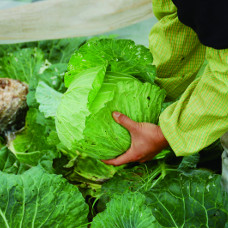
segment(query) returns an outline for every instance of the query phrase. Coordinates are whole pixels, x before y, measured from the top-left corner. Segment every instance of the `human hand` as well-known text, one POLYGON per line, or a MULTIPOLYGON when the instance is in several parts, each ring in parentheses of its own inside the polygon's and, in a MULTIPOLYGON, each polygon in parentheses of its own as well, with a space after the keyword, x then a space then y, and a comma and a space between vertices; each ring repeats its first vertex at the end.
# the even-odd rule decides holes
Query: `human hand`
POLYGON ((140 123, 132 120, 123 114, 117 112, 113 112, 113 117, 115 121, 124 127, 130 132, 131 138, 131 145, 129 149, 125 153, 114 159, 106 160, 101 160, 106 164, 118 166, 126 163, 133 162, 144 162, 152 159, 160 152, 169 145, 162 132, 160 127, 154 124, 144 122, 140 123))

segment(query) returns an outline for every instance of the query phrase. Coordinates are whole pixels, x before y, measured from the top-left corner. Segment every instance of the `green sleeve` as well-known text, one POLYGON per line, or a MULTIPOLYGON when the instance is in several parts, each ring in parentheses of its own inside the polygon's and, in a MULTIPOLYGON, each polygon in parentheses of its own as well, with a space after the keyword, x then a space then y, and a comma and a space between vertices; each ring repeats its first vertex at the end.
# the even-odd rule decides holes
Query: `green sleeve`
POLYGON ((185 91, 188 86, 195 78, 200 68, 205 60, 205 47, 200 43, 196 34, 193 30, 180 22, 177 15, 177 9, 171 0, 153 0, 153 12, 159 20, 157 24, 152 29, 149 38, 149 48, 154 57, 154 63, 157 68, 157 74, 156 83, 166 90, 168 100, 175 100, 185 91))
POLYGON ((212 143, 224 134, 228 129, 228 98, 227 94, 228 84, 228 49, 222 50, 218 50, 211 48, 206 48, 206 57, 208 64, 202 76, 190 84, 179 100, 167 108, 160 116, 160 125, 164 135, 177 156, 189 155, 199 151, 212 143))
POLYGON ((207 48, 200 43, 197 36, 193 30, 184 25, 178 20, 176 8, 171 0, 152 0, 154 14, 159 20, 157 24, 152 28, 149 39, 150 45, 150 49, 154 57, 154 63, 157 68, 157 75, 156 82, 167 91, 167 95, 170 100, 175 100, 180 97, 180 99, 167 108, 160 116, 160 125, 164 134, 177 156, 188 155, 195 153, 207 146, 223 135, 228 129, 228 98, 227 94, 228 82, 228 50, 216 50, 211 48, 207 48), (202 76, 196 79, 197 74, 202 65, 205 60, 205 55, 208 62, 208 64, 202 76))

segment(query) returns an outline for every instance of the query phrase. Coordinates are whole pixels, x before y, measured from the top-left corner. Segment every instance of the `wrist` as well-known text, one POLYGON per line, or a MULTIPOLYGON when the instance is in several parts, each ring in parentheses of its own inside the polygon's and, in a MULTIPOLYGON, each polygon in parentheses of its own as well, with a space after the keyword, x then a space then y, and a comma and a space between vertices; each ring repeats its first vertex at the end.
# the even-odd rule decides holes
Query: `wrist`
POLYGON ((161 150, 162 150, 168 147, 169 145, 169 144, 164 135, 160 126, 158 126, 158 138, 159 142, 157 143, 161 146, 161 150))

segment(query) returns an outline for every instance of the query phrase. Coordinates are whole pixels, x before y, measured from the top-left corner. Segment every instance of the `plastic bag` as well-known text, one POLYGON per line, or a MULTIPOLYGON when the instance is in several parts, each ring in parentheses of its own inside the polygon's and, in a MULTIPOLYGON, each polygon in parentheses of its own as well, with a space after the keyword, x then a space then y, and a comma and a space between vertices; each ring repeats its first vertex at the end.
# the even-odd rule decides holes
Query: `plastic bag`
POLYGON ((91 0, 45 0, 41 1, 23 0, 11 1, 11 6, 5 7, 0 10, 0 43, 10 43, 40 40, 64 38, 72 37, 89 36, 99 34, 130 25, 146 19, 152 17, 152 9, 151 0, 99 0, 95 1, 91 0))

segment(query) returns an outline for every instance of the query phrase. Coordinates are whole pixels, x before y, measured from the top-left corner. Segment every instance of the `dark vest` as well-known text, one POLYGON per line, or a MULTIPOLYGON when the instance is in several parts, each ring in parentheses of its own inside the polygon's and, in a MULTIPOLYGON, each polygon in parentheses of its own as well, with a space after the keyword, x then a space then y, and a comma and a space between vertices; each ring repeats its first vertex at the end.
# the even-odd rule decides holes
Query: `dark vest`
POLYGON ((228 0, 214 0, 216 1, 208 0, 172 0, 176 6, 178 10, 177 12, 179 20, 184 24, 192 28, 197 34, 201 43, 207 46, 217 49, 228 49, 228 0))

